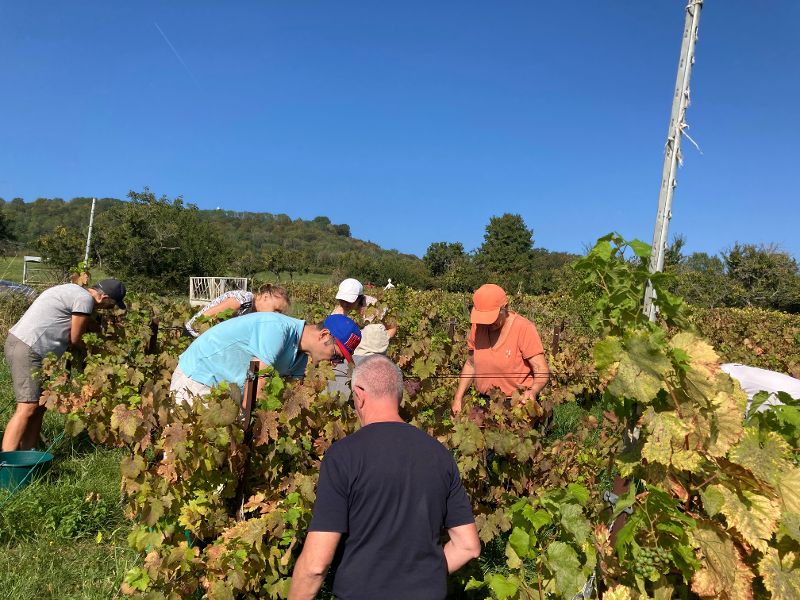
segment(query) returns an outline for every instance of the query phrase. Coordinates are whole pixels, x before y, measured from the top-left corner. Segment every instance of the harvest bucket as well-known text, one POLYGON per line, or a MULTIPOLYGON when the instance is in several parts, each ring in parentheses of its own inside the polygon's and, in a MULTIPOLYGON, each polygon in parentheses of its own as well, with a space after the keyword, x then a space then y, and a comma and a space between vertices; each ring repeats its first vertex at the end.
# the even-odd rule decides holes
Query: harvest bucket
POLYGON ((51 453, 32 450, 26 451, 16 451, 0 452, 0 488, 12 490, 26 485, 35 478, 46 471, 54 457, 51 453))

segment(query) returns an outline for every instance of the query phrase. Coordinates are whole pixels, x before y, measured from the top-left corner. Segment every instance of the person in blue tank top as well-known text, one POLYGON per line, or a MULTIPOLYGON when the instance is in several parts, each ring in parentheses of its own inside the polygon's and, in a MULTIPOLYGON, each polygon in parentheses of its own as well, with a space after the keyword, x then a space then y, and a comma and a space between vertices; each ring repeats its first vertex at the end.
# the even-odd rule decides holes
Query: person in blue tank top
MULTIPOLYGON (((361 340, 360 330, 352 320, 342 315, 331 315, 319 326, 277 313, 257 312, 219 323, 198 337, 180 357, 178 365, 173 375, 170 388, 176 395, 176 400, 191 403, 193 397, 207 395, 212 388, 224 381, 243 388, 250 361, 254 358, 261 362, 260 368, 270 365, 282 376, 302 378, 309 358, 315 363, 325 360, 333 362, 351 361, 353 352, 361 340)), ((259 393, 264 380, 259 379, 259 393)))

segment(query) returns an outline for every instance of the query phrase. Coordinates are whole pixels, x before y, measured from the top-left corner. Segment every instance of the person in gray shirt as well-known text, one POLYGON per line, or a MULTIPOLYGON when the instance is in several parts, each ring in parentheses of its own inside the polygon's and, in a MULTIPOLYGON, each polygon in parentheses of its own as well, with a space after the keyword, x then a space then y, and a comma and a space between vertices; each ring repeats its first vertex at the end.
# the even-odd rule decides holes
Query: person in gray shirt
POLYGON ((88 329, 91 314, 98 308, 110 308, 114 306, 125 309, 124 299, 126 291, 124 284, 116 279, 106 279, 87 289, 75 284, 65 284, 51 287, 40 294, 21 318, 9 331, 4 348, 6 361, 10 368, 17 407, 4 432, 1 451, 29 450, 34 448, 39 437, 45 407, 40 405, 41 389, 40 371, 43 357, 50 353, 61 356, 70 344, 74 346, 82 346, 82 336, 88 329))

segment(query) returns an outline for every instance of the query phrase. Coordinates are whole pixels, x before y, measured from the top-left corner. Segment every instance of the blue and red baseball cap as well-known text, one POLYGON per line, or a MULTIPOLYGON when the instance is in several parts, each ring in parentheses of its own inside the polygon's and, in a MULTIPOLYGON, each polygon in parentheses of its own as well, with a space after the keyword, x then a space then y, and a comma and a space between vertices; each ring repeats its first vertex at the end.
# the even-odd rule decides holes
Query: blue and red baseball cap
POLYGON ((354 321, 345 315, 336 314, 328 316, 324 321, 323 325, 332 335, 336 344, 348 362, 352 362, 352 353, 358 346, 361 340, 361 331, 354 321))

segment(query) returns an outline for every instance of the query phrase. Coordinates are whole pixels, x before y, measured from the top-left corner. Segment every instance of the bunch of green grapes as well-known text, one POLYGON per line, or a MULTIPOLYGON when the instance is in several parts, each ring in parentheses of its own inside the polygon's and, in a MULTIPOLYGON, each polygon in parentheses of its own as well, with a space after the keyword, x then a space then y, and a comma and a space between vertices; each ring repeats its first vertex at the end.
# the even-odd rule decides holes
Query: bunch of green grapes
POLYGON ((669 569, 671 561, 671 554, 668 550, 658 547, 645 547, 640 550, 634 562, 632 570, 634 574, 646 579, 653 580, 657 579, 659 575, 666 573, 669 569))

